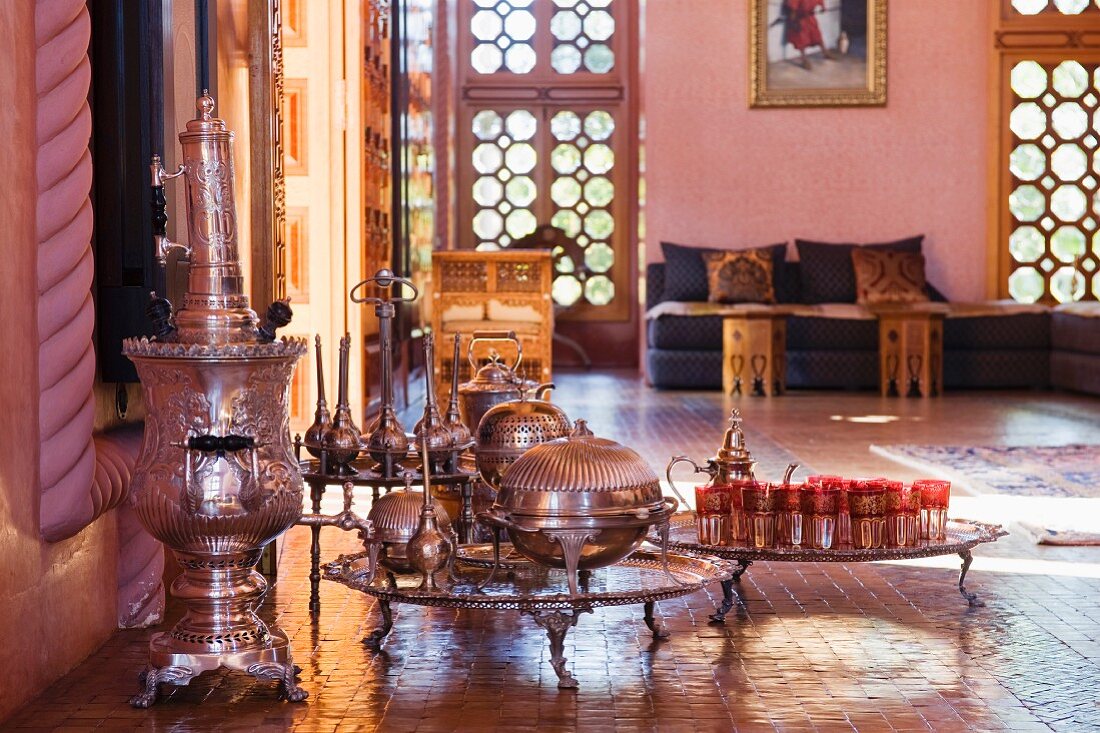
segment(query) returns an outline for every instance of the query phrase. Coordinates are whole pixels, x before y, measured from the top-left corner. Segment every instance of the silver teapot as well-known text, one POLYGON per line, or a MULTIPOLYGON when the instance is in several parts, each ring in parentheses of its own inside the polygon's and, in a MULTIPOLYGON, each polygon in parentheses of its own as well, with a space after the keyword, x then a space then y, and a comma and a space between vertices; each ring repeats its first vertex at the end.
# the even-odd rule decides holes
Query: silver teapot
MULTIPOLYGON (((462 421, 476 432, 482 418, 488 410, 499 403, 520 400, 522 386, 535 386, 534 382, 525 382, 516 374, 523 357, 521 343, 513 331, 474 331, 467 349, 467 356, 474 376, 468 381, 459 386, 459 405, 462 421), (478 342, 513 342, 516 350, 515 360, 509 365, 504 363, 498 352, 492 350, 488 362, 480 367, 474 357, 474 347, 478 342)), ((459 365, 455 364, 452 368, 457 370, 459 365)))

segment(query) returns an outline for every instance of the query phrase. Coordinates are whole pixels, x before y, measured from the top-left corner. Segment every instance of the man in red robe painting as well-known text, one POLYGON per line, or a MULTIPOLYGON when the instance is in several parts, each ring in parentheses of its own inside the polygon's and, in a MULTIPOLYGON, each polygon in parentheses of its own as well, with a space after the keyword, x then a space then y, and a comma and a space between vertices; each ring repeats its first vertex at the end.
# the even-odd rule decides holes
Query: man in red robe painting
POLYGON ((820 47, 825 58, 830 59, 834 58, 825 43, 814 13, 819 9, 825 11, 825 0, 783 0, 780 17, 776 22, 784 21, 784 42, 792 45, 800 52, 802 65, 807 71, 812 68, 806 52, 806 48, 820 47))

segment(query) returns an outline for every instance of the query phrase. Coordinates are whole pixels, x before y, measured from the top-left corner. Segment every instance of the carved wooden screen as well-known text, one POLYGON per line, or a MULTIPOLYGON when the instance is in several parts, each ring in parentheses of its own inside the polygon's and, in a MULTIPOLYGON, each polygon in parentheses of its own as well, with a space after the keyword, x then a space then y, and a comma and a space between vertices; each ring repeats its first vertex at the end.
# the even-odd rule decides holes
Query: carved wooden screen
POLYGON ((998 219, 998 288, 1001 294, 1023 302, 1062 302, 1100 298, 1100 0, 1002 0, 996 40, 1001 94, 1001 128, 998 160, 1000 213, 998 219))
POLYGON ((388 0, 363 0, 364 77, 363 82, 363 147, 364 151, 363 188, 364 196, 363 225, 365 251, 363 277, 368 277, 381 267, 389 267, 392 254, 391 223, 392 203, 392 182, 391 109, 392 93, 390 37, 392 22, 392 3, 388 0))
POLYGON ((457 134, 458 186, 458 247, 467 248, 507 247, 542 224, 557 225, 582 246, 589 275, 582 286, 566 261, 557 272, 552 296, 558 304, 572 306, 564 317, 591 320, 624 320, 630 317, 634 253, 631 246, 635 224, 631 141, 636 138, 629 94, 633 51, 629 43, 632 0, 460 0, 458 60, 462 85, 457 134))
MULTIPOLYGON (((392 267, 393 246, 392 229, 393 197, 392 188, 392 101, 391 42, 393 3, 389 0, 361 0, 363 56, 361 131, 362 137, 362 233, 362 253, 360 279, 372 276, 379 268, 392 267)), ((373 414, 379 403, 379 365, 378 320, 370 314, 361 320, 365 359, 362 387, 366 414, 373 414)))

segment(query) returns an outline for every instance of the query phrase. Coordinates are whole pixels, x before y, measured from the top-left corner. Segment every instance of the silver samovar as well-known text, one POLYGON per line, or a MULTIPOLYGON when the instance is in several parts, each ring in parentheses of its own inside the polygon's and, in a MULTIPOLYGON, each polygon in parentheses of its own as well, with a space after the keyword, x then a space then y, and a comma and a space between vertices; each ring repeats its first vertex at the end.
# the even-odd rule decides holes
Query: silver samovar
POLYGON ((302 477, 292 452, 289 430, 288 393, 294 365, 307 349, 304 339, 275 340, 274 330, 290 321, 290 309, 284 301, 273 303, 262 325, 249 307, 239 263, 231 149, 233 135, 222 120, 213 117, 214 100, 205 95, 198 100, 198 114, 179 135, 184 163, 176 173, 167 174, 155 156, 152 167, 157 257, 162 262, 171 247, 190 251, 188 291, 174 321, 168 301, 154 297, 149 309, 157 336, 125 340, 123 351, 136 364, 147 410, 143 444, 134 475, 131 499, 146 530, 172 550, 183 571, 170 590, 187 607, 183 617, 170 631, 156 634, 150 642, 150 661, 140 678, 144 691, 130 700, 138 708, 154 703, 160 683, 183 685, 201 673, 221 666, 279 682, 281 694, 296 703, 309 695, 297 685, 287 637, 281 630, 267 626, 254 612, 268 585, 255 568, 266 546, 298 521, 302 512, 302 477), (163 180, 183 175, 187 188, 189 246, 169 242, 164 235, 163 180))

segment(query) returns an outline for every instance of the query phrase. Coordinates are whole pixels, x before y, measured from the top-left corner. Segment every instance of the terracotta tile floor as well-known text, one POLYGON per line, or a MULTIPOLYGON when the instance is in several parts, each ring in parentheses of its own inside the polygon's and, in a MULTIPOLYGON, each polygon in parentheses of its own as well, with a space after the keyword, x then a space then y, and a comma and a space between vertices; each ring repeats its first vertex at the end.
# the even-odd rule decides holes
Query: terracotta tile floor
MULTIPOLYGON (((636 607, 605 609, 584 617, 567 639, 566 656, 582 687, 577 691, 558 691, 543 633, 518 613, 460 612, 397 606, 395 629, 380 651, 371 651, 359 642, 380 620, 373 601, 333 583, 322 583, 322 615, 313 620, 307 612, 308 531, 295 527, 282 543, 280 577, 262 611, 290 635, 310 701, 299 706, 276 701, 274 685, 234 673, 208 673, 182 688, 164 687, 164 698, 150 711, 128 706, 151 630, 118 631, 104 647, 5 724, 17 730, 154 730, 443 731, 466 730, 701 731, 829 731, 1100 730, 1100 548, 1037 548, 1015 535, 980 549, 967 583, 988 605, 970 610, 956 590, 957 557, 916 565, 756 564, 740 583, 738 605, 722 627, 706 623, 718 589, 659 604, 658 613, 672 632, 671 640, 653 642, 636 607)), ((1100 440, 1100 400, 1037 393, 954 395, 935 401, 884 400, 869 394, 805 393, 769 400, 744 400, 750 446, 761 462, 760 475, 774 476, 795 457, 820 471, 914 477, 912 471, 866 452, 871 442, 999 443, 1034 444, 1100 440)), ((587 416, 596 432, 635 447, 661 471, 671 453, 684 452, 700 459, 714 452, 729 403, 716 393, 656 393, 625 376, 571 375, 559 379, 558 401, 574 416, 587 416)), ((356 549, 354 539, 330 528, 323 535, 325 558, 356 549)), ((975 518, 981 518, 983 499, 955 498, 975 518)))

